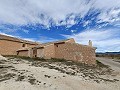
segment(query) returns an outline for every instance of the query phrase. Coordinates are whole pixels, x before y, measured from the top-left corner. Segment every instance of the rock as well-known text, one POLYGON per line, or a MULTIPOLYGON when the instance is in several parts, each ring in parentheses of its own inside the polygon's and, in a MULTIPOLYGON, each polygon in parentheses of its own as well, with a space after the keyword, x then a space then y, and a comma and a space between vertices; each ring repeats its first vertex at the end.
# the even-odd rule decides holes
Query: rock
POLYGON ((6 58, 1 55, 0 56, 0 60, 7 60, 7 58, 6 58))

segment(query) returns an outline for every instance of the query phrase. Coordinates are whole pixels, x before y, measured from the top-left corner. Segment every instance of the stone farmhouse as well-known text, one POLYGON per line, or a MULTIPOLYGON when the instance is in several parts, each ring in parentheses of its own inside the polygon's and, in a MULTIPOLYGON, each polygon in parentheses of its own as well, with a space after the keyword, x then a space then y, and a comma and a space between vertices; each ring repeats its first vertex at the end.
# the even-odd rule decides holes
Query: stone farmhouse
POLYGON ((76 43, 74 39, 73 38, 65 40, 57 41, 56 42, 42 43, 42 44, 34 42, 24 40, 13 37, 2 35, 0 35, 0 54, 3 55, 16 55, 29 57, 34 58, 32 57, 46 58, 44 59, 56 58, 70 60, 76 61, 88 64, 96 64, 95 53, 96 48, 92 47, 92 43, 93 42, 89 41, 89 45, 84 45, 76 43))

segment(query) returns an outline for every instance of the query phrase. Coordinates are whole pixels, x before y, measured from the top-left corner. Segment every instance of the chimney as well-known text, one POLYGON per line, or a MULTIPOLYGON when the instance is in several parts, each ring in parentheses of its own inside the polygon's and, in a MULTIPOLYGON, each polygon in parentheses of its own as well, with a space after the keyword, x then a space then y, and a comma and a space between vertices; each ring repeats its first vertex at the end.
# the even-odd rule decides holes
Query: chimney
POLYGON ((89 46, 93 47, 92 46, 92 42, 93 41, 89 40, 89 46))

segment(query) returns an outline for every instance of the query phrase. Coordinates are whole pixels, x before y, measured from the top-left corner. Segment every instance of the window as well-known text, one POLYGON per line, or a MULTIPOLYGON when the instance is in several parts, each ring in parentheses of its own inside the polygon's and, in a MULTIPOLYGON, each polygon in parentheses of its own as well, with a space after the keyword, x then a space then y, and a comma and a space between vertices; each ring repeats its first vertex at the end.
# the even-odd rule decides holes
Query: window
POLYGON ((26 44, 23 44, 22 47, 25 47, 26 44))

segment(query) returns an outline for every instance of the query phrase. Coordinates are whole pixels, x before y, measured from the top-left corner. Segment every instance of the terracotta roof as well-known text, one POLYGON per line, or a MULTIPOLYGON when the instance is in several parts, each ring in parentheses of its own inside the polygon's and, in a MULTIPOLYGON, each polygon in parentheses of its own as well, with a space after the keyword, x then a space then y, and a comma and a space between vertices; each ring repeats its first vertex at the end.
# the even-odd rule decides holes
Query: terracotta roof
POLYGON ((35 42, 34 42, 21 39, 15 37, 4 35, 0 34, 0 40, 5 40, 17 42, 21 42, 31 44, 39 44, 35 42))

